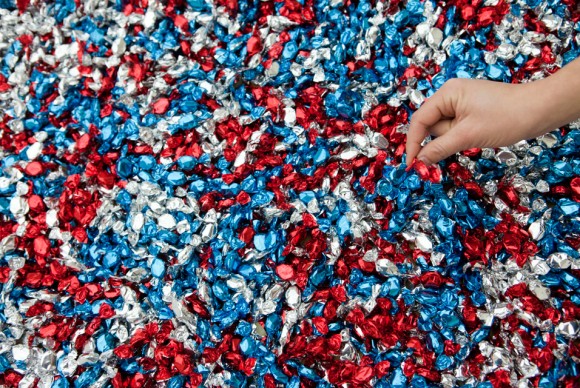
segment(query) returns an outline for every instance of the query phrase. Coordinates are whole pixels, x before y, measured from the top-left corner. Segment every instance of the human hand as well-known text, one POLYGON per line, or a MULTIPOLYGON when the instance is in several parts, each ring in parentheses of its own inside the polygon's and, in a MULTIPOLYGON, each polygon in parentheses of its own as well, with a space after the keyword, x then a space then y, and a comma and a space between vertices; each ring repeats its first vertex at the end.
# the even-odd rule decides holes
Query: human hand
POLYGON ((550 94, 545 90, 558 85, 548 85, 548 79, 524 84, 508 84, 483 80, 461 79, 450 79, 412 115, 406 143, 407 163, 409 167, 416 157, 428 165, 438 162, 460 151, 472 148, 494 148, 513 144, 521 140, 537 137, 564 124, 554 113, 546 110, 554 106, 546 101, 550 94), (421 142, 430 134, 436 138, 421 148, 421 142))

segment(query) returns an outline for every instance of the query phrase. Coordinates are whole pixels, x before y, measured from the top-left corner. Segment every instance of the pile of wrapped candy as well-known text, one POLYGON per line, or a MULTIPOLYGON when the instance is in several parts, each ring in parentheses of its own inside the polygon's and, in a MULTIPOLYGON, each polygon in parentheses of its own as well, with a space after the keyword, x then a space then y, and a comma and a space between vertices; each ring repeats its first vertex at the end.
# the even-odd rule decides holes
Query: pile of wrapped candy
POLYGON ((500 149, 467 150, 433 167, 404 165, 405 134, 411 114, 449 78, 481 78, 514 83, 544 78, 580 55, 580 13, 574 0, 389 0, 0 0, 0 387, 269 387, 529 387, 578 387, 580 371, 580 124, 572 124, 535 140, 500 149))

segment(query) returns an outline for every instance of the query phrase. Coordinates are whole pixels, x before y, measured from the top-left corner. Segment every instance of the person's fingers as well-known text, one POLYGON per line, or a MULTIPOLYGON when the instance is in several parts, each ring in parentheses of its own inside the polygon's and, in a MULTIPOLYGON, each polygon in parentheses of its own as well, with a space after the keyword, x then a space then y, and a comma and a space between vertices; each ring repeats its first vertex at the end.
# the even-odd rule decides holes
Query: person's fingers
MULTIPOLYGON (((407 166, 410 166, 414 159, 420 151, 421 147, 420 145, 427 135, 429 134, 433 136, 438 137, 442 136, 451 129, 453 120, 441 120, 434 125, 430 127, 426 133, 422 133, 418 139, 414 139, 412 136, 410 141, 408 134, 407 141, 407 166)), ((417 135, 418 131, 413 133, 413 135, 417 135)))
POLYGON ((418 155, 421 149, 421 144, 427 135, 429 128, 437 124, 440 120, 454 117, 454 111, 447 94, 452 92, 453 87, 444 87, 427 99, 421 107, 413 114, 407 135, 406 149, 407 157, 406 161, 408 166, 410 166, 415 157, 418 155))
POLYGON ((439 137, 444 135, 446 133, 452 128, 453 124, 453 120, 441 120, 429 128, 428 132, 433 136, 439 137))
POLYGON ((417 156, 417 159, 423 161, 427 166, 438 162, 464 149, 462 131, 458 130, 449 131, 425 145, 417 156))
POLYGON ((421 144, 427 135, 428 133, 426 129, 422 127, 415 126, 415 127, 410 126, 407 136, 406 147, 406 162, 407 166, 411 166, 413 161, 421 149, 421 144))

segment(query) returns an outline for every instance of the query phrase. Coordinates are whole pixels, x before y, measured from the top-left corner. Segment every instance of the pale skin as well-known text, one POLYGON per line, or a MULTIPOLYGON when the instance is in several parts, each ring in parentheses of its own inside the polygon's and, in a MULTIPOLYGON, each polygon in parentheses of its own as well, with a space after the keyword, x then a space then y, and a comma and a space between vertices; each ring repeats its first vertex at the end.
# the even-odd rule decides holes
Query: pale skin
POLYGON ((532 82, 520 84, 509 84, 484 80, 458 79, 450 79, 418 109, 412 116, 406 143, 406 162, 409 167, 416 158, 428 165, 436 163, 458 152, 473 148, 495 148, 514 144, 522 140, 536 138, 580 118, 580 57, 547 78, 532 82), (422 148, 421 144, 429 134, 435 138, 422 148))

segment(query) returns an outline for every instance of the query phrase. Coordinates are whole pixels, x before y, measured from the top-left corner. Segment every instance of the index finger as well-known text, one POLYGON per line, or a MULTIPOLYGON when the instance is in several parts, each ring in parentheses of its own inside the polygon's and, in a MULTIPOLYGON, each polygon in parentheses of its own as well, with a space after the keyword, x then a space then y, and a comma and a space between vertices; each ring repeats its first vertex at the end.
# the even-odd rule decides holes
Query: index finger
POLYGON ((428 134, 428 128, 434 125, 441 120, 453 116, 452 110, 446 106, 443 96, 443 91, 440 90, 427 99, 423 104, 412 116, 407 136, 406 147, 406 162, 409 167, 421 149, 421 144, 428 134))

